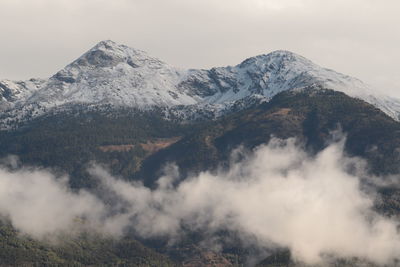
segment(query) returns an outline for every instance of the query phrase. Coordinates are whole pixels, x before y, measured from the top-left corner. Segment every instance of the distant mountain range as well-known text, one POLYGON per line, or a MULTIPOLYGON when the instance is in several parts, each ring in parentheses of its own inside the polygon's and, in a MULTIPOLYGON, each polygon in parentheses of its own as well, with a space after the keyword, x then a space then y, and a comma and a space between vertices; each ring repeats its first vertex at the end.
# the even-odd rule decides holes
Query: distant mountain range
POLYGON ((269 54, 252 57, 235 66, 213 68, 209 70, 183 69, 174 67, 142 51, 109 41, 102 41, 49 79, 33 79, 26 81, 0 80, 0 129, 16 128, 16 123, 22 123, 49 113, 72 110, 78 106, 85 109, 98 108, 112 108, 128 107, 149 110, 156 108, 162 109, 166 117, 172 117, 182 120, 213 119, 256 104, 268 101, 275 95, 283 91, 303 88, 314 85, 319 85, 325 88, 343 92, 350 96, 359 98, 377 107, 396 120, 399 120, 400 110, 400 100, 380 94, 359 80, 319 66, 304 57, 288 51, 276 51, 269 54))
MULTIPOLYGON (((150 191, 155 188, 168 163, 174 163, 180 173, 173 179, 177 184, 202 172, 215 173, 228 170, 233 165, 232 156, 239 147, 246 153, 252 151, 276 138, 284 140, 293 138, 310 158, 327 148, 332 142, 332 133, 343 131, 343 147, 345 155, 364 159, 365 180, 360 181, 377 194, 374 209, 384 216, 396 219, 400 213, 400 188, 386 183, 370 184, 369 177, 388 177, 394 181, 400 170, 400 100, 379 93, 359 80, 318 66, 302 56, 286 51, 278 51, 250 58, 236 66, 213 68, 209 70, 186 70, 173 67, 138 50, 109 41, 103 41, 47 80, 33 79, 26 81, 0 80, 0 168, 8 168, 11 172, 27 166, 49 169, 61 177, 69 176, 68 185, 74 193, 83 189, 105 198, 105 202, 112 204, 114 196, 106 196, 97 179, 87 171, 93 162, 106 168, 109 172, 122 180, 144 184, 150 191), (18 156, 19 163, 5 167, 1 160, 11 155, 18 156)), ((0 266, 232 266, 307 266, 292 260, 289 248, 283 246, 272 249, 249 265, 248 258, 255 248, 246 246, 246 242, 236 241, 236 235, 224 229, 212 238, 213 242, 228 237, 227 243, 222 242, 218 251, 211 249, 203 239, 210 238, 209 233, 184 228, 185 237, 172 246, 165 238, 148 239, 136 234, 135 229, 127 229, 126 235, 119 239, 84 234, 65 241, 62 246, 55 246, 21 235, 8 220, 0 220, 0 266)), ((378 266, 355 258, 335 259, 328 266, 378 266)), ((349 165, 349 173, 355 170, 349 165)))

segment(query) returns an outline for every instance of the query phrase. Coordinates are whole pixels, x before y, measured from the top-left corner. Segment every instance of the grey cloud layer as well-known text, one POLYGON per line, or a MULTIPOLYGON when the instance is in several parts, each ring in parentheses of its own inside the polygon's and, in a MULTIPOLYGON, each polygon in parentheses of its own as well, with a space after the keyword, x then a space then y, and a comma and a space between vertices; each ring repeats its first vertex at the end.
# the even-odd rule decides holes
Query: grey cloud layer
POLYGON ((113 1, 97 0, 1 0, 0 5, 0 31, 2 35, 0 46, 0 78, 17 78, 46 77, 51 75, 99 41, 105 39, 111 39, 147 51, 151 54, 177 66, 198 68, 236 64, 245 58, 279 49, 291 50, 311 59, 321 65, 359 78, 391 94, 399 97, 400 79, 397 65, 400 60, 400 37, 398 33, 400 1, 391 0, 380 1, 372 0, 211 0, 117 0, 113 1))
POLYGON ((359 257, 380 263, 389 262, 396 258, 400 249, 400 237, 397 231, 398 222, 380 215, 373 211, 374 194, 360 189, 360 179, 343 171, 351 165, 360 176, 364 176, 362 169, 365 163, 359 159, 345 157, 342 152, 343 140, 330 146, 314 157, 310 157, 290 139, 285 141, 275 139, 267 145, 259 147, 243 161, 235 163, 229 171, 216 174, 205 172, 196 177, 189 178, 177 186, 173 186, 178 170, 172 164, 164 176, 159 179, 158 188, 151 190, 138 183, 131 183, 112 177, 102 168, 94 165, 89 172, 101 181, 102 195, 109 194, 107 205, 97 195, 86 191, 71 192, 66 185, 66 179, 56 179, 49 172, 36 170, 0 171, 0 214, 9 218, 14 226, 24 232, 39 238, 63 231, 76 231, 81 227, 119 236, 128 228, 133 228, 144 237, 166 236, 174 240, 179 239, 183 229, 202 230, 211 233, 223 229, 239 233, 245 243, 258 246, 261 250, 273 246, 289 247, 296 260, 314 263, 324 260, 324 255, 334 255, 342 257, 359 257), (77 218, 84 222, 77 225, 77 218))

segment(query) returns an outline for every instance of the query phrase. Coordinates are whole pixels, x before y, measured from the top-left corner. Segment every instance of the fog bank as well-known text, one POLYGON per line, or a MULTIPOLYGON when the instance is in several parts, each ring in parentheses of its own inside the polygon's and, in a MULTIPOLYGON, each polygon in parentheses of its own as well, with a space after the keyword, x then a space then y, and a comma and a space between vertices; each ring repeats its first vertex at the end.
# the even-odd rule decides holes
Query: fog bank
MULTIPOLYGON (((294 139, 284 140, 273 139, 270 143, 259 147, 239 162, 233 163, 229 171, 221 171, 217 173, 204 172, 195 177, 189 177, 174 187, 179 171, 173 164, 158 181, 158 187, 152 190, 139 183, 128 182, 111 176, 107 171, 96 165, 89 169, 90 174, 99 179, 101 195, 83 190, 74 193, 67 187, 67 178, 57 179, 48 171, 21 168, 15 171, 0 170, 0 214, 9 218, 14 227, 23 232, 38 238, 61 232, 92 229, 98 232, 120 236, 128 229, 133 229, 144 238, 164 236, 178 241, 184 229, 201 230, 211 234, 219 230, 229 230, 238 233, 243 239, 244 244, 255 245, 260 248, 283 247, 289 248, 294 259, 308 263, 319 263, 328 256, 364 258, 377 263, 389 263, 399 256, 400 238, 397 228, 398 222, 378 214, 373 210, 375 195, 373 191, 361 190, 360 177, 365 178, 364 168, 366 164, 361 159, 346 157, 343 152, 343 140, 333 143, 314 157, 307 155, 301 147, 296 146, 294 139), (345 172, 351 168, 353 175, 345 172)), ((367 177, 372 180, 377 178, 367 177)))

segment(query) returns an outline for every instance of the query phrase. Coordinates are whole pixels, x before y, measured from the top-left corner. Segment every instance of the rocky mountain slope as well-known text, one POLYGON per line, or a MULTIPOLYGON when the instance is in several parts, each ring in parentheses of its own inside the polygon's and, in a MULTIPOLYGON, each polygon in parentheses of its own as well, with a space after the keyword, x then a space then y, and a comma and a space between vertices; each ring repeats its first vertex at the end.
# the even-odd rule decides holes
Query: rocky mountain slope
POLYGON ((182 69, 171 66, 149 55, 145 52, 117 44, 112 41, 102 41, 83 55, 47 80, 32 79, 28 81, 18 81, 0 80, 0 87, 0 128, 15 128, 18 122, 23 122, 39 116, 60 111, 71 110, 77 107, 88 109, 93 108, 103 109, 121 107, 130 107, 146 110, 157 108, 164 109, 165 116, 186 120, 202 118, 213 118, 245 108, 251 105, 267 101, 279 92, 314 85, 320 85, 326 88, 344 92, 350 96, 359 98, 376 106, 398 121, 400 112, 400 100, 379 94, 359 80, 319 66, 303 57, 288 51, 278 51, 250 58, 235 66, 213 68, 209 70, 182 69))

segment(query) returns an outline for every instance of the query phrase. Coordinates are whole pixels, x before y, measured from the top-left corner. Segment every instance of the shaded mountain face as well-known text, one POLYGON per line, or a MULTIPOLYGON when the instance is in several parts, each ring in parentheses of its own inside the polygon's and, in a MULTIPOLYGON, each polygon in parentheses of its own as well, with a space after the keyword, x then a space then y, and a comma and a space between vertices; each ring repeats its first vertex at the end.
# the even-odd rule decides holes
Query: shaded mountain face
POLYGON ((392 119, 375 107, 363 101, 349 97, 343 93, 316 87, 310 87, 301 90, 287 91, 278 94, 269 102, 235 114, 205 125, 199 130, 192 134, 188 135, 172 145, 147 158, 142 165, 141 173, 148 185, 151 186, 154 178, 159 176, 165 162, 172 162, 177 164, 182 171, 183 178, 189 173, 208 170, 222 166, 229 166, 229 161, 233 150, 239 147, 243 147, 250 150, 262 144, 268 143, 273 136, 283 139, 295 137, 297 141, 305 146, 306 150, 313 154, 322 150, 331 142, 332 132, 340 129, 346 136, 345 150, 349 155, 361 157, 367 159, 370 172, 377 174, 399 173, 400 152, 400 124, 392 119))
POLYGON ((51 113, 74 109, 75 107, 84 105, 88 109, 105 106, 137 108, 143 110, 158 108, 165 108, 165 116, 177 118, 182 120, 211 119, 248 107, 253 104, 265 102, 278 93, 283 91, 315 85, 320 85, 326 88, 344 92, 351 96, 360 98, 376 106, 393 118, 397 119, 400 111, 400 101, 386 96, 379 95, 368 86, 356 79, 319 66, 303 57, 287 51, 278 51, 250 58, 235 66, 213 68, 209 70, 187 70, 174 67, 141 51, 109 41, 102 41, 79 58, 47 80, 31 80, 23 82, 15 82, 6 80, 0 81, 0 104, 2 112, 0 123, 1 128, 17 128, 17 123, 51 113))
POLYGON ((55 245, 45 241, 39 241, 22 235, 7 223, 0 222, 0 243, 2 247, 0 254, 1 261, 0 266, 115 266, 119 265, 126 266, 181 266, 178 263, 173 261, 166 256, 162 255, 132 239, 125 239, 117 240, 101 236, 91 235, 83 235, 78 238, 65 239, 63 244, 55 245))
POLYGON ((107 111, 77 111, 73 113, 60 113, 36 119, 26 126, 15 131, 0 131, 0 157, 12 154, 19 155, 23 163, 56 168, 71 174, 73 187, 91 187, 94 183, 86 173, 87 164, 93 160, 107 165, 114 174, 130 179, 140 179, 150 186, 158 178, 164 165, 169 162, 175 162, 181 169, 183 178, 187 173, 214 169, 228 163, 232 150, 240 146, 250 149, 267 142, 274 136, 285 139, 292 137, 305 144, 307 150, 314 153, 322 150, 330 139, 330 132, 336 130, 340 127, 347 136, 346 151, 351 155, 361 156, 367 159, 372 172, 383 174, 393 173, 400 171, 398 163, 400 159, 400 124, 375 107, 363 101, 348 96, 342 93, 317 87, 310 87, 306 89, 282 92, 274 97, 268 102, 213 121, 205 121, 197 123, 181 124, 179 120, 165 120, 162 111, 154 110, 150 113, 134 109, 113 110, 112 115, 107 111))

